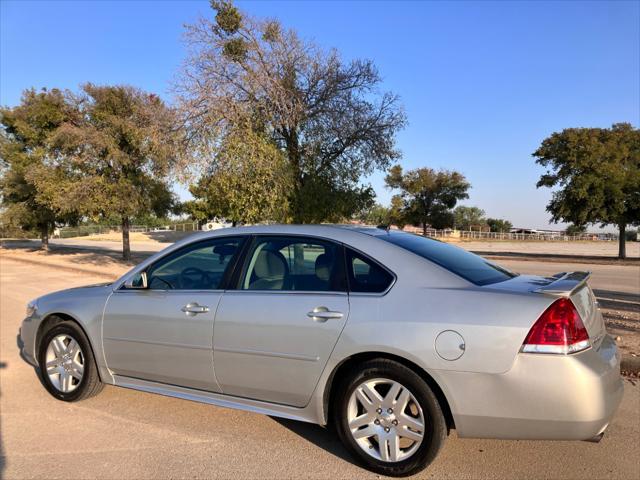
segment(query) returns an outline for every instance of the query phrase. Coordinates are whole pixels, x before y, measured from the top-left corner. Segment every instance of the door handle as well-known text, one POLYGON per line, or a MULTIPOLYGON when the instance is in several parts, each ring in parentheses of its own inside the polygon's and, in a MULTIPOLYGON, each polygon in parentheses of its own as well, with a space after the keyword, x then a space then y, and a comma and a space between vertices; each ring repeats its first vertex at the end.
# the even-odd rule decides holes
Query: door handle
POLYGON ((194 303, 190 303, 182 307, 181 310, 183 312, 187 315, 189 316, 193 316, 200 313, 205 313, 209 311, 209 307, 207 306, 202 306, 195 302, 194 303))
POLYGON ((308 317, 317 322, 325 322, 330 319, 339 319, 343 318, 343 313, 335 311, 330 311, 326 306, 320 306, 315 308, 311 311, 307 313, 308 317))

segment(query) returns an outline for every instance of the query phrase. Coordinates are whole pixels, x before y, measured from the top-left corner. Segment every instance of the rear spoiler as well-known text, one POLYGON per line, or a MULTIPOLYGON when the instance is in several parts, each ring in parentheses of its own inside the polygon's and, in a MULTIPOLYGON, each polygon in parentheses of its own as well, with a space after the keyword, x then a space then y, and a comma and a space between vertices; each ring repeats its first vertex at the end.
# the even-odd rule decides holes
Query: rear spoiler
POLYGON ((559 296, 569 296, 576 290, 585 284, 591 275, 591 272, 584 272, 578 271, 576 272, 564 272, 553 275, 554 280, 550 283, 542 287, 536 289, 534 292, 559 296))

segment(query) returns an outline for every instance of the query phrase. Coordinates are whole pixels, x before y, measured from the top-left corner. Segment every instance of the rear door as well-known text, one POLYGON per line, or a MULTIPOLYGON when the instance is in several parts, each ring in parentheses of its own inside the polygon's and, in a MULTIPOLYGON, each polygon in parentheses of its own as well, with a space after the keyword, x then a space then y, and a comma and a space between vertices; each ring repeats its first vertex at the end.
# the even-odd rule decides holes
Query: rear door
POLYGON ((301 407, 307 404, 349 315, 349 300, 346 291, 343 250, 341 245, 322 239, 292 236, 259 236, 254 239, 237 280, 236 289, 224 292, 217 311, 214 330, 214 360, 216 376, 223 392, 230 395, 301 407))

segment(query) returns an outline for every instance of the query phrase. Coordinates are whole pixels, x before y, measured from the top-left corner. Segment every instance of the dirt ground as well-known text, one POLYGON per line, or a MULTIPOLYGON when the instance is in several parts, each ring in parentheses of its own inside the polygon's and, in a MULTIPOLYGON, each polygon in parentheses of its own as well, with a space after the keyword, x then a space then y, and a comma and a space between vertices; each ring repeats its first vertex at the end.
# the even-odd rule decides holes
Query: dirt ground
MULTIPOLYGON (((172 243, 195 232, 192 231, 184 232, 178 231, 159 231, 155 232, 130 232, 130 242, 147 242, 172 243)), ((97 234, 79 237, 69 237, 75 240, 86 240, 94 242, 107 241, 122 242, 122 232, 108 232, 110 233, 97 234)))
POLYGON ((88 251, 76 250, 71 248, 57 249, 48 252, 30 249, 14 249, 0 248, 0 258, 5 258, 35 265, 44 264, 55 267, 60 267, 66 270, 74 270, 80 273, 87 273, 96 274, 113 279, 117 279, 142 260, 147 255, 138 255, 134 254, 131 262, 125 262, 120 259, 118 253, 105 251, 98 253, 88 251))
POLYGON ((609 334, 615 337, 618 346, 623 353, 636 357, 640 357, 640 304, 634 303, 632 306, 634 311, 630 312, 626 312, 620 310, 603 308, 601 309, 609 334))

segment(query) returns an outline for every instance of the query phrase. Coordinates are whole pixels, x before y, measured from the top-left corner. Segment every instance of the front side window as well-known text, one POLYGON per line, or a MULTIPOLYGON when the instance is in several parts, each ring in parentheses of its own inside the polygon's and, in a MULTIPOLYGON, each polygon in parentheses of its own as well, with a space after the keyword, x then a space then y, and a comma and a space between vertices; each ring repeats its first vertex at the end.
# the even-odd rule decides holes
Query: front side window
POLYGON ((349 291, 357 293, 381 293, 388 289, 394 279, 392 274, 372 260, 350 249, 347 249, 347 266, 349 282, 349 291))
POLYGON ((147 271, 148 285, 150 289, 171 290, 213 290, 220 289, 226 272, 238 251, 242 240, 238 238, 218 238, 190 245, 161 259, 147 271))
POLYGON ((346 283, 343 266, 342 247, 332 242, 315 239, 309 239, 297 237, 257 237, 253 247, 248 256, 248 263, 241 281, 241 290, 307 291, 313 292, 346 291, 346 283))

